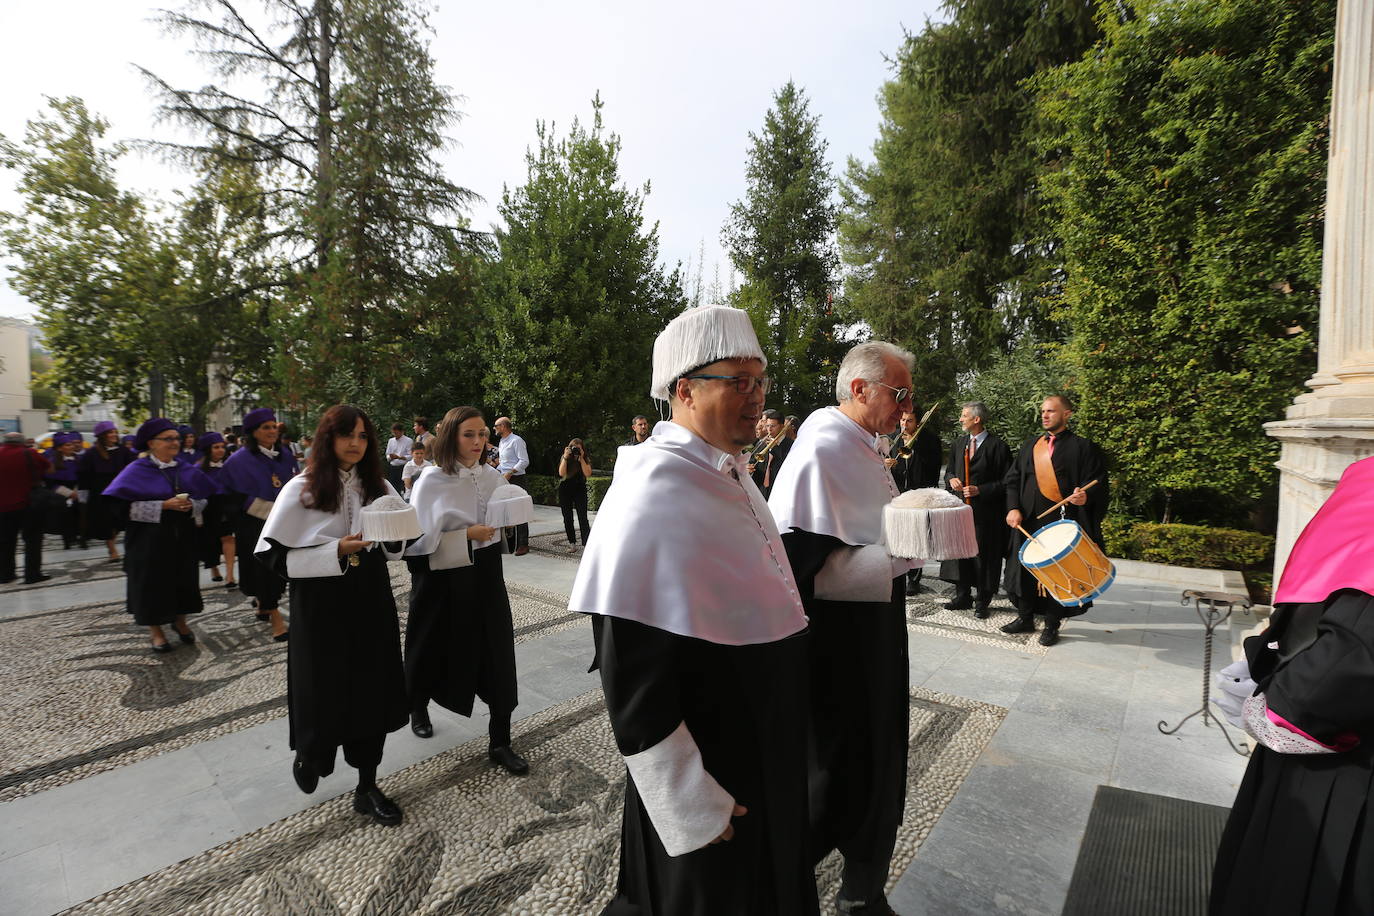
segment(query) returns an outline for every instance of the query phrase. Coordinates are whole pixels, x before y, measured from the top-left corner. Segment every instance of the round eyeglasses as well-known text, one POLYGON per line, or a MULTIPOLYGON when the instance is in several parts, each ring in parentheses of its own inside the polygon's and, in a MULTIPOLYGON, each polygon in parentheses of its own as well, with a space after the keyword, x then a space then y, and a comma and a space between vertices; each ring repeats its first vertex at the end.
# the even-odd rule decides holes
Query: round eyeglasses
POLYGON ((906 402, 910 397, 910 389, 905 387, 898 388, 877 380, 868 380, 873 384, 880 385, 894 392, 894 401, 899 404, 906 402))

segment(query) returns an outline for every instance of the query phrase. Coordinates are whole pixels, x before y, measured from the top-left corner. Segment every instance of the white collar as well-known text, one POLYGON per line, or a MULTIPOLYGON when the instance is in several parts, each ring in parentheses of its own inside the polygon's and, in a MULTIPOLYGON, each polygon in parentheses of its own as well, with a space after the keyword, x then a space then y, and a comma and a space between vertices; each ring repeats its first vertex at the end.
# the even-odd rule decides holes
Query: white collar
POLYGON ((148 457, 159 469, 177 468, 180 463, 174 460, 171 462, 163 462, 157 459, 150 454, 148 457))
POLYGON ((271 459, 277 458, 279 454, 279 450, 269 449, 260 445, 258 447, 260 453, 271 459))
POLYGON ((209 467, 215 468, 219 468, 223 467, 224 463, 223 461, 216 462, 214 461, 209 462, 209 467))
POLYGON ((731 454, 718 449, 684 426, 671 420, 658 422, 652 432, 652 437, 666 443, 674 445, 690 455, 694 456, 728 477, 732 470, 741 475, 747 474, 747 459, 740 453, 731 454))

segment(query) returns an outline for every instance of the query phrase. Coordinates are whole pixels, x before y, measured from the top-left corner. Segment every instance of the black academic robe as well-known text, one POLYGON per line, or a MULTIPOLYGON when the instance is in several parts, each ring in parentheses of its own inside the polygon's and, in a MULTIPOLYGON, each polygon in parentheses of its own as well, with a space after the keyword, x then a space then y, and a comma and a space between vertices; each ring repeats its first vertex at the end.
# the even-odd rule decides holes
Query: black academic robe
MULTIPOLYGON (((398 619, 386 559, 380 548, 361 551, 357 568, 340 558, 343 576, 293 578, 290 593, 291 636, 289 641, 287 683, 291 750, 309 760, 321 777, 333 773, 337 749, 348 743, 380 741, 385 735, 406 725, 409 719, 402 662, 398 619)), ((274 575, 287 578, 289 549, 270 541, 270 548, 256 557, 274 575)))
POLYGON ((806 842, 806 651, 810 640, 805 631, 775 642, 732 647, 674 634, 637 622, 609 616, 591 615, 597 652, 592 670, 599 666, 608 710, 619 751, 627 757, 653 748, 685 723, 699 749, 704 769, 749 812, 733 819, 734 839, 674 857, 668 856, 648 816, 632 778, 627 780, 618 892, 604 912, 605 916, 801 916, 818 913, 816 889, 806 842))
MULTIPOLYGON (((221 491, 210 497, 203 513, 203 523, 198 532, 201 560, 205 568, 211 568, 219 564, 223 554, 222 538, 234 536, 238 507, 242 501, 242 496, 221 491)), ((201 471, 217 485, 222 485, 224 481, 221 468, 204 467, 201 471)), ((245 567, 255 565, 249 562, 241 564, 245 567)))
MULTIPOLYGON (((750 476, 766 500, 786 458, 790 451, 792 440, 784 435, 760 461, 749 460, 755 467, 750 476)), ((756 445, 756 450, 763 448, 771 440, 765 439, 756 445)))
POLYGON ((904 810, 909 732, 909 665, 902 577, 894 578, 889 602, 822 601, 814 596, 814 579, 831 552, 846 546, 837 538, 791 529, 781 536, 809 619, 811 732, 807 766, 810 790, 810 850, 813 863, 837 848, 850 863, 878 863, 885 873, 904 810))
MULTIPOLYGON (((1087 493, 1087 503, 1081 507, 1065 503, 1063 517, 1077 522, 1088 537, 1105 550, 1102 527, 1109 499, 1107 472, 1101 451, 1089 440, 1066 430, 1058 435, 1051 461, 1061 495, 1066 496, 1093 480, 1099 481, 1087 493)), ((1035 518, 1055 503, 1040 492, 1035 474, 1034 445, 1044 436, 1035 436, 1025 442, 1004 476, 1005 510, 1019 509, 1023 514, 1022 528, 1031 533, 1061 518, 1058 510, 1042 519, 1035 518)), ((1025 538, 1019 531, 1011 530, 1005 589, 1023 614, 1034 613, 1055 619, 1081 615, 1091 606, 1091 602, 1081 607, 1065 607, 1050 597, 1038 595, 1036 578, 1019 563, 1018 555, 1025 538)))
POLYGON ((139 625, 160 625, 172 623, 177 615, 197 613, 203 609, 203 600, 200 592, 196 532, 193 513, 189 511, 163 510, 157 523, 130 520, 130 501, 101 496, 116 523, 126 531, 123 567, 126 574, 126 609, 139 625))
POLYGON ((1252 755, 1218 848, 1209 909, 1214 916, 1249 916, 1253 914, 1374 914, 1374 597, 1352 589, 1337 591, 1322 604, 1280 605, 1267 632, 1245 641, 1251 672, 1273 711, 1321 742, 1331 744, 1337 735, 1353 731, 1361 740, 1353 750, 1327 754, 1280 754, 1260 745, 1252 755), (1267 648, 1271 640, 1278 642, 1278 651, 1267 648))
POLYGON ((1004 440, 989 432, 974 454, 966 473, 965 460, 970 435, 964 433, 953 440, 945 470, 946 480, 953 478, 979 487, 979 493, 970 499, 979 551, 977 557, 959 560, 948 560, 941 563, 941 578, 958 584, 962 592, 977 588, 981 599, 991 600, 999 587, 1003 561, 1007 553, 1010 530, 1005 523, 1005 476, 1012 462, 1010 451, 1004 440))
POLYGON ((902 492, 914 489, 935 487, 939 485, 942 456, 940 439, 934 431, 928 428, 922 428, 909 449, 906 444, 902 433, 889 437, 889 457, 897 460, 891 470, 894 481, 902 492))
POLYGON ((429 570, 429 557, 407 557, 412 586, 405 644, 405 673, 408 692, 414 709, 431 699, 446 709, 470 717, 475 697, 481 699, 494 712, 509 714, 518 704, 512 613, 504 581, 501 544, 475 550, 473 565, 447 570, 429 570))
POLYGON ((102 457, 98 448, 92 447, 82 454, 77 465, 77 489, 87 491, 87 500, 84 506, 85 514, 85 533, 88 538, 98 540, 108 540, 115 537, 123 527, 111 506, 101 495, 126 465, 137 458, 125 448, 116 446, 102 457))

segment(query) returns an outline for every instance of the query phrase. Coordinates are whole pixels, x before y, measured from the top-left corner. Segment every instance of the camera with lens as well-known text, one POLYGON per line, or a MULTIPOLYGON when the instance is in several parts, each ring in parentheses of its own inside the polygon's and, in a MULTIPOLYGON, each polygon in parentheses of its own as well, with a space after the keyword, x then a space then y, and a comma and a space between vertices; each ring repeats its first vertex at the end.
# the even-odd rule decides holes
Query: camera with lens
POLYGON ((570 447, 570 456, 575 459, 580 458, 581 454, 581 448, 576 446, 570 447))

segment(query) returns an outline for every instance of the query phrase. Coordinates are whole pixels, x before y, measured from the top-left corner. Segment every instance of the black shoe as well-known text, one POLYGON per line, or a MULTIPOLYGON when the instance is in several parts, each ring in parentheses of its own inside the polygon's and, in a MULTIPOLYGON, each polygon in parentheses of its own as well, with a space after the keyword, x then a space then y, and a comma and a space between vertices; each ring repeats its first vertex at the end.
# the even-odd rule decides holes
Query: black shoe
POLYGON ((235 581, 227 581, 224 586, 225 589, 235 589, 238 587, 238 583, 235 581))
POLYGON ((986 603, 979 602, 976 607, 974 616, 978 619, 988 619, 991 615, 990 606, 986 603))
POLYGON ((1000 628, 1003 633, 1014 634, 1029 633, 1035 631, 1035 625, 1032 617, 1018 616, 1017 619, 1005 625, 1000 628))
POLYGON ((529 766, 526 760, 518 754, 508 744, 489 748, 489 759, 494 763, 501 766, 513 775, 524 775, 528 773, 529 766))
POLYGON ((1039 644, 1046 647, 1055 645, 1059 640, 1059 630, 1057 626, 1052 628, 1048 626, 1044 628, 1039 637, 1039 644))
POLYGON ((293 761, 292 773, 294 780, 304 794, 312 794, 318 786, 319 776, 313 767, 303 759, 298 757, 293 761))
POLYGON ((196 641, 196 637, 194 633, 190 631, 188 626, 188 631, 184 633, 177 631, 177 634, 183 644, 194 644, 196 641))
POLYGON ((10 576, 8 577, 0 578, 0 584, 9 584, 17 580, 17 576, 10 576))
POLYGON ((170 642, 163 641, 165 642, 152 644, 151 651, 158 654, 165 654, 173 651, 174 647, 170 642))
POLYGON ((279 643, 288 642, 290 630, 287 630, 272 637, 273 641, 279 643))
POLYGON ((401 809, 385 796, 380 789, 375 786, 365 790, 355 790, 353 798, 353 807, 356 812, 369 816, 378 823, 385 826, 393 826, 401 824, 403 816, 401 809))
POLYGON ((217 574, 213 574, 211 578, 212 582, 219 582, 223 581, 223 576, 217 574))
POLYGON ((432 737, 434 733, 432 724, 426 710, 422 712, 412 712, 411 717, 411 728, 414 734, 421 738, 427 739, 432 737))
POLYGON ((35 584, 41 582, 50 580, 53 576, 46 574, 40 574, 31 578, 26 576, 24 580, 25 584, 35 584))
POLYGON ((972 598, 966 595, 962 596, 956 595, 952 600, 944 605, 945 610, 965 610, 972 609, 974 605, 972 598))
POLYGON ((527 554, 529 550, 528 546, 518 546, 513 552, 513 556, 523 556, 527 554))

